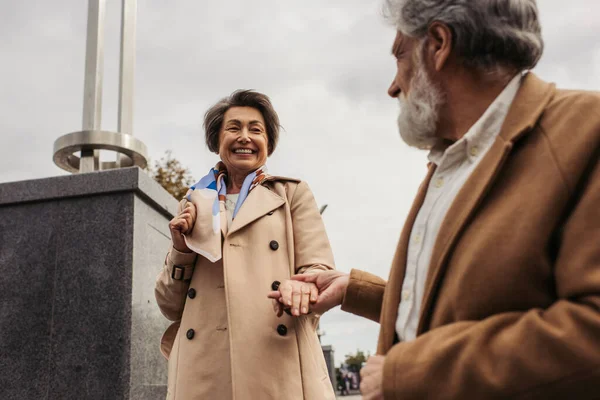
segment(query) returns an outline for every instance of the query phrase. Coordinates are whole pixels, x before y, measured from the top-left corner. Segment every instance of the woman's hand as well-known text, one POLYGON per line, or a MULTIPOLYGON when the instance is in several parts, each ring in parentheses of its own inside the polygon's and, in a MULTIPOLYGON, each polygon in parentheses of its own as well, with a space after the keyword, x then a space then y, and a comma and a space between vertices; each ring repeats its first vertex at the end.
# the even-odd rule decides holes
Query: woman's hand
POLYGON ((307 283, 294 280, 287 280, 280 283, 278 290, 270 292, 267 296, 273 300, 273 308, 279 318, 282 315, 285 309, 291 309, 291 315, 296 316, 305 315, 310 312, 310 304, 316 302, 318 297, 318 291, 316 285, 313 283, 307 283))
POLYGON ((179 214, 169 222, 169 227, 172 239, 173 246, 177 251, 184 252, 192 252, 188 247, 185 242, 183 235, 191 232, 196 220, 196 209, 192 202, 187 202, 185 206, 179 214))

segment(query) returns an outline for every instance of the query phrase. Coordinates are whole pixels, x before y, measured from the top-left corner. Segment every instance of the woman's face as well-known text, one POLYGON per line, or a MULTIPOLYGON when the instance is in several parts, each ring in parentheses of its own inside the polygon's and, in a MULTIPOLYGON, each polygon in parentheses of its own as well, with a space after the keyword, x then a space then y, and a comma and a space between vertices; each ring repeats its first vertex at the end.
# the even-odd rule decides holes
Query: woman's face
POLYGON ((219 156, 227 168, 229 173, 247 174, 257 169, 266 163, 268 152, 268 138, 265 123, 262 115, 259 110, 251 107, 232 107, 225 113, 219 136, 219 156))

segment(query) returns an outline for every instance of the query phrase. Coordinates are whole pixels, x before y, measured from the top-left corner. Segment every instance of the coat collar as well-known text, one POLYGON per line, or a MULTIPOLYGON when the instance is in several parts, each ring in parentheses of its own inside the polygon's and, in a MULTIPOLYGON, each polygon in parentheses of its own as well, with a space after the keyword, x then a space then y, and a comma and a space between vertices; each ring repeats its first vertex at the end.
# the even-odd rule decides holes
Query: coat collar
POLYGON ((281 176, 267 175, 260 185, 254 188, 249 194, 229 228, 227 226, 226 212, 224 208, 221 211, 221 225, 223 237, 230 235, 270 212, 278 208, 285 203, 284 199, 273 191, 269 189, 269 182, 289 182, 300 183, 299 179, 281 176))
POLYGON ((229 236, 261 217, 278 208, 285 203, 284 199, 263 185, 259 185, 252 190, 241 207, 236 217, 233 221, 226 235, 229 236))
POLYGON ((499 135, 488 152, 460 190, 447 213, 439 231, 433 251, 426 284, 417 335, 428 330, 437 292, 446 270, 448 257, 475 210, 481 203, 508 157, 513 147, 514 143, 532 130, 555 93, 555 85, 544 82, 529 72, 524 78, 521 86, 510 108, 499 135))
POLYGON ((545 82, 532 73, 528 73, 523 77, 523 82, 510 108, 509 112, 499 135, 506 142, 514 143, 524 135, 532 130, 537 123, 545 109, 556 93, 556 89, 555 84, 545 82))

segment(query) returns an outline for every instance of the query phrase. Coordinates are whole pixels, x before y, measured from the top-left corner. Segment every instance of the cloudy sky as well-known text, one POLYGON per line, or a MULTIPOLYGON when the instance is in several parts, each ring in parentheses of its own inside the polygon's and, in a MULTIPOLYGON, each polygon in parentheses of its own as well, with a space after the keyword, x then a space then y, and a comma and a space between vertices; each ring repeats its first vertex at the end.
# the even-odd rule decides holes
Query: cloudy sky
MULTIPOLYGON (((426 153, 407 148, 400 140, 395 124, 397 103, 385 95, 396 66, 389 52, 395 32, 381 20, 379 0, 270 0, 254 1, 140 0, 138 7, 137 56, 134 134, 146 143, 151 159, 159 159, 167 148, 199 178, 218 160, 203 145, 201 126, 203 112, 218 99, 239 88, 252 88, 270 95, 284 127, 279 147, 268 163, 271 173, 302 178, 310 184, 319 203, 330 205, 324 216, 339 270, 358 268, 386 277, 399 233, 418 185, 425 173, 426 153)), ((65 174, 52 163, 53 142, 60 135, 81 129, 81 121, 87 4, 85 0, 0 0, 0 182, 40 178, 65 174)), ((600 91, 600 3, 596 0, 539 0, 546 51, 535 73, 547 80, 557 82, 559 86, 600 91)), ((377 324, 334 310, 322 318, 323 342, 334 346, 338 363, 348 351, 376 349, 377 324)), ((116 131, 120 0, 107 0, 105 75, 102 129, 116 131)))

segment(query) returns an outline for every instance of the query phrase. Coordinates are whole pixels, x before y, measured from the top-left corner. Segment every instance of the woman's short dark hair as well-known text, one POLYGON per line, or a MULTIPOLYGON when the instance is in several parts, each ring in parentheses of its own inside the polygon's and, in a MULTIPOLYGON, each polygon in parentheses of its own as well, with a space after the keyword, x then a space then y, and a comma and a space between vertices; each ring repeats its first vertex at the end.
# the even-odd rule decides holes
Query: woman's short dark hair
POLYGON ((219 135, 223 122, 225 113, 232 107, 249 107, 257 109, 262 115, 265 122, 265 126, 268 139, 268 155, 270 156, 275 149, 278 141, 280 124, 278 116, 274 109, 269 97, 264 94, 251 90, 236 90, 231 95, 220 100, 205 113, 204 120, 205 139, 208 149, 215 153, 219 153, 219 135))

